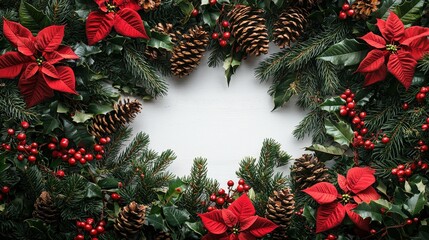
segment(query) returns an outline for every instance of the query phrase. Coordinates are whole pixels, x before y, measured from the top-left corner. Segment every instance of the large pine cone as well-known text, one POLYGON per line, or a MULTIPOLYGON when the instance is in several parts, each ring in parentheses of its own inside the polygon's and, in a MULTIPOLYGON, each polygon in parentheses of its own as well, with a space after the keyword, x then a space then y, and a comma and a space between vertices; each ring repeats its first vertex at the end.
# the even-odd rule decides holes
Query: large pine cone
POLYGON ((319 161, 318 158, 311 154, 304 154, 300 159, 296 159, 291 169, 291 176, 296 190, 302 190, 307 188, 317 183, 322 182, 329 181, 329 175, 328 170, 325 166, 324 163, 319 161))
POLYGON ((160 232, 156 235, 154 240, 173 240, 173 239, 170 233, 162 232, 160 232))
POLYGON ((303 33, 308 21, 307 19, 308 13, 304 8, 291 7, 282 12, 279 17, 274 26, 274 30, 273 35, 275 39, 275 43, 282 48, 286 46, 290 46, 291 43, 296 41, 303 33))
POLYGON ((289 0, 289 1, 292 5, 308 9, 310 9, 314 7, 318 4, 322 2, 324 0, 289 0))
MULTIPOLYGON (((157 23, 151 30, 151 32, 156 32, 163 33, 169 35, 174 46, 175 45, 177 44, 181 35, 180 31, 174 29, 172 24, 170 23, 162 24, 164 23, 157 23)), ((159 49, 151 47, 147 47, 145 51, 145 56, 149 58, 154 60, 159 58, 161 56, 166 54, 166 51, 163 49, 159 49)))
POLYGON ((89 130, 90 134, 98 138, 106 137, 117 131, 121 127, 130 122, 135 118, 136 114, 140 112, 141 107, 141 103, 136 100, 132 101, 128 99, 114 105, 114 110, 113 110, 105 114, 96 115, 93 119, 92 125, 89 126, 89 130))
POLYGON ((59 212, 54 203, 48 191, 43 191, 40 195, 36 200, 34 204, 34 206, 33 217, 36 218, 40 219, 45 222, 50 224, 53 223, 57 222, 59 217, 59 212))
POLYGON ((378 6, 380 3, 380 1, 378 0, 358 0, 354 2, 351 7, 355 12, 355 13, 352 18, 366 20, 370 15, 371 13, 376 11, 378 10, 378 6))
POLYGON ((173 55, 170 60, 171 64, 171 72, 175 75, 181 77, 185 76, 190 74, 193 70, 199 63, 204 53, 209 42, 209 34, 204 30, 202 26, 196 26, 190 29, 189 29, 188 33, 184 35, 180 43, 179 42, 173 50, 173 55))
POLYGON ((292 217, 294 213, 295 208, 295 204, 294 195, 287 188, 280 191, 274 191, 273 196, 269 197, 268 204, 267 202, 265 217, 275 223, 279 226, 271 235, 273 239, 278 240, 282 239, 286 239, 286 232, 291 222, 292 217))
POLYGON ((128 239, 136 235, 143 227, 145 216, 146 207, 144 205, 140 205, 133 201, 123 208, 116 219, 114 226, 115 231, 120 235, 128 239))
POLYGON ((241 49, 249 55, 254 55, 259 56, 261 53, 264 54, 268 53, 268 47, 269 41, 267 28, 265 24, 266 21, 263 15, 264 11, 261 9, 254 9, 249 6, 236 6, 233 10, 228 13, 229 20, 231 25, 231 32, 241 49))
POLYGON ((139 0, 138 3, 143 9, 146 13, 148 11, 155 10, 161 4, 161 0, 139 0))

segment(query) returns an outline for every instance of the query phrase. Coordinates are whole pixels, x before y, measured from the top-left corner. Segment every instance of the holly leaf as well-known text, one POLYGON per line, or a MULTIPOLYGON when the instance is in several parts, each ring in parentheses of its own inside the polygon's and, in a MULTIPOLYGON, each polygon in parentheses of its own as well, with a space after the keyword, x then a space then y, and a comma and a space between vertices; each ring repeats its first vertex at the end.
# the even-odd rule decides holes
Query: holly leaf
POLYGON ((50 25, 51 25, 51 20, 41 11, 37 9, 32 5, 23 0, 21 0, 20 6, 19 9, 19 15, 20 23, 24 26, 26 27, 35 35, 42 29, 50 25))
POLYGON ((163 218, 161 214, 151 214, 147 216, 146 215, 146 220, 147 220, 149 225, 151 225, 157 230, 164 231, 164 232, 168 231, 168 227, 167 229, 165 221, 163 218))
POLYGON ((151 38, 148 43, 147 45, 154 48, 158 49, 161 48, 171 52, 172 51, 174 46, 169 35, 161 33, 155 32, 151 32, 151 38))
POLYGON ((315 218, 316 212, 316 210, 310 206, 309 205, 305 205, 304 208, 303 215, 306 219, 307 221, 311 223, 315 223, 316 221, 316 216, 315 218))
POLYGON ((368 47, 364 44, 358 42, 354 39, 346 39, 330 47, 317 58, 333 63, 334 65, 347 66, 355 65, 361 62, 365 57, 368 51, 368 47))
POLYGON ((89 114, 84 112, 76 111, 73 117, 72 118, 74 122, 79 123, 83 123, 90 119, 95 115, 93 114, 89 114))
POLYGON ((113 106, 110 104, 105 104, 103 105, 99 104, 91 103, 88 105, 88 109, 87 112, 94 114, 104 114, 113 110, 113 106))
POLYGON ((286 75, 282 81, 280 81, 272 86, 270 90, 270 95, 273 95, 274 107, 272 110, 273 111, 278 108, 281 107, 290 100, 291 97, 296 94, 296 90, 292 87, 292 83, 294 82, 296 78, 296 73, 292 72, 286 75))
POLYGON ((324 146, 320 144, 314 144, 310 146, 305 148, 305 150, 313 151, 315 152, 319 152, 331 155, 342 156, 345 152, 346 150, 332 145, 328 146, 324 146))
POLYGON ((419 194, 415 194, 410 198, 407 201, 404 205, 403 204, 405 210, 406 210, 413 216, 414 216, 418 215, 423 208, 426 203, 427 202, 425 197, 424 194, 420 193, 419 194))
POLYGON ((418 0, 408 0, 410 1, 405 1, 401 4, 397 6, 396 6, 394 11, 398 16, 401 20, 405 26, 411 26, 411 24, 415 22, 421 18, 423 11, 424 1, 418 0))
POLYGON ((117 188, 118 186, 119 180, 113 177, 109 177, 101 179, 97 182, 97 185, 103 189, 108 189, 117 188))
POLYGON ((399 215, 403 218, 405 219, 408 218, 408 215, 404 213, 404 211, 402 209, 402 205, 395 205, 397 204, 393 205, 392 206, 387 212, 395 213, 399 215))
POLYGON ((101 188, 97 185, 93 183, 89 182, 87 188, 85 197, 88 198, 97 198, 101 199, 102 197, 102 195, 101 188))
POLYGON ((53 132, 55 129, 60 127, 60 123, 57 118, 52 117, 50 114, 43 114, 42 116, 43 128, 43 132, 47 134, 53 132))
POLYGON ((210 26, 210 28, 212 28, 216 26, 216 22, 218 19, 220 15, 220 12, 215 12, 207 11, 208 10, 204 11, 202 15, 204 23, 210 26))
POLYGON ((382 2, 382 4, 377 11, 373 13, 373 17, 376 18, 385 19, 389 16, 389 11, 396 9, 394 8, 401 3, 401 1, 393 0, 386 0, 382 2))
POLYGON ((227 80, 227 81, 228 86, 231 80, 232 75, 235 73, 236 69, 240 66, 241 62, 241 61, 230 56, 229 57, 225 59, 223 67, 224 67, 225 71, 225 76, 227 80))
POLYGON ((381 213, 381 207, 373 202, 372 201, 369 203, 370 204, 363 202, 360 204, 355 208, 352 210, 364 219, 369 217, 372 221, 376 221, 380 223, 381 224, 383 220, 383 216, 381 213))
POLYGON ((91 56, 91 55, 95 55, 103 51, 99 48, 100 47, 86 45, 85 43, 79 42, 81 43, 76 43, 73 48, 75 49, 74 52, 79 56, 78 65, 82 65, 84 63, 88 63, 86 64, 91 65, 95 62, 94 61, 91 56))
POLYGON ((323 110, 329 112, 338 112, 342 106, 346 103, 345 100, 339 97, 332 97, 330 98, 325 100, 320 106, 321 110, 323 110))
POLYGON ((327 134, 333 137, 335 142, 339 143, 340 145, 344 145, 348 146, 351 142, 353 137, 353 130, 352 130, 350 125, 343 121, 338 121, 340 122, 336 123, 333 122, 326 118, 325 123, 325 127, 327 134))

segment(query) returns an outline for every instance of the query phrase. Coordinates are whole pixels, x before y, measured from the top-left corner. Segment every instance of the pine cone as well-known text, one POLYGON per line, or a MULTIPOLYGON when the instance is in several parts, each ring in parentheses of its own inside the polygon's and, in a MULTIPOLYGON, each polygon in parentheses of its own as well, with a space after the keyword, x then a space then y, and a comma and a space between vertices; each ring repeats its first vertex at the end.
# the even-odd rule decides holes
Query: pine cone
POLYGON ((231 32, 237 42, 243 51, 244 51, 249 55, 253 55, 258 56, 262 53, 264 54, 268 53, 268 47, 269 41, 267 28, 265 24, 266 21, 263 15, 264 11, 261 9, 254 9, 248 6, 236 6, 233 10, 228 13, 229 18, 231 26, 231 32))
POLYGON ((90 134, 98 138, 106 137, 117 131, 117 129, 134 119, 137 113, 139 113, 141 108, 141 103, 136 100, 132 101, 128 99, 122 101, 115 105, 113 110, 105 114, 96 115, 93 119, 92 125, 89 126, 89 130, 90 134))
POLYGON ((360 19, 365 20, 368 18, 371 13, 376 11, 378 10, 378 6, 380 3, 380 1, 378 0, 358 0, 354 2, 351 7, 355 12, 355 13, 353 16, 353 18, 360 20, 360 19))
POLYGON ((33 217, 36 218, 40 219, 45 222, 50 224, 54 223, 58 221, 59 213, 59 212, 54 203, 48 191, 43 191, 40 195, 36 200, 34 204, 34 206, 33 217))
POLYGON ((155 237, 154 240, 173 240, 173 239, 170 233, 163 232, 159 232, 155 237))
POLYGON ((292 5, 308 9, 310 9, 314 7, 318 4, 322 2, 324 0, 289 0, 289 1, 292 5))
POLYGON ((275 43, 283 49, 286 45, 290 46, 291 43, 296 41, 303 33, 307 23, 308 12, 304 8, 291 7, 282 12, 279 17, 274 26, 274 30, 273 35, 275 39, 275 43))
MULTIPOLYGON (((173 25, 170 23, 162 24, 164 23, 158 23, 158 24, 154 26, 151 30, 151 32, 156 32, 163 33, 169 35, 173 44, 175 45, 178 43, 179 39, 177 39, 181 36, 181 32, 173 29, 173 25)), ((145 56, 153 60, 158 59, 161 55, 166 55, 166 51, 163 49, 159 49, 151 47, 147 47, 145 51, 145 56)))
POLYGON ((181 77, 185 76, 190 74, 193 70, 199 63, 204 53, 209 42, 209 34, 204 30, 202 26, 195 26, 188 31, 183 37, 181 41, 173 50, 173 55, 170 60, 171 64, 171 72, 175 75, 181 77))
POLYGON ((154 10, 160 5, 161 1, 162 0, 139 0, 138 3, 143 9, 145 12, 149 11, 154 10))
POLYGON ((144 205, 140 205, 133 201, 123 208, 116 219, 114 226, 115 231, 120 235, 126 238, 130 238, 136 235, 143 227, 144 222, 145 218, 145 210, 146 210, 144 205))
POLYGON ((329 175, 328 170, 325 166, 324 163, 319 161, 318 158, 311 154, 304 154, 300 159, 296 159, 291 169, 291 176, 296 190, 302 190, 307 188, 317 183, 322 182, 329 181, 329 175))
POLYGON ((273 196, 269 197, 266 209, 265 217, 275 223, 279 226, 271 235, 273 240, 277 240, 286 239, 286 232, 291 222, 292 217, 294 213, 295 208, 295 204, 294 195, 290 191, 290 190, 286 188, 278 192, 275 190, 273 196))

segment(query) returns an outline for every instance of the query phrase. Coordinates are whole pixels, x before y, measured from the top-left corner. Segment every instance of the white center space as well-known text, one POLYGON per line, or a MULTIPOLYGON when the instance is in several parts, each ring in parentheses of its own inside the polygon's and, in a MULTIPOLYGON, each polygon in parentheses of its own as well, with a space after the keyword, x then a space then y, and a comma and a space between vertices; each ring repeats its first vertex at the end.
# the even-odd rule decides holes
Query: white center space
POLYGON ((294 157, 299 157, 304 151, 304 147, 309 146, 311 141, 299 141, 294 138, 292 133, 296 126, 305 117, 305 113, 291 102, 282 108, 272 112, 273 102, 268 93, 269 83, 261 83, 255 78, 254 73, 259 61, 265 57, 245 60, 232 79, 228 88, 222 67, 212 68, 207 67, 207 52, 205 57, 195 71, 189 76, 181 79, 175 78, 167 80, 169 86, 168 95, 150 102, 144 102, 142 111, 133 122, 132 126, 135 133, 141 131, 149 134, 151 142, 149 147, 160 152, 167 149, 172 149, 178 156, 169 169, 178 176, 183 176, 189 174, 193 159, 197 157, 208 158, 208 176, 219 180, 222 187, 226 187, 226 181, 231 179, 236 182, 237 178, 235 172, 239 167, 239 162, 246 156, 258 157, 264 138, 272 138, 281 144, 283 150, 294 157))

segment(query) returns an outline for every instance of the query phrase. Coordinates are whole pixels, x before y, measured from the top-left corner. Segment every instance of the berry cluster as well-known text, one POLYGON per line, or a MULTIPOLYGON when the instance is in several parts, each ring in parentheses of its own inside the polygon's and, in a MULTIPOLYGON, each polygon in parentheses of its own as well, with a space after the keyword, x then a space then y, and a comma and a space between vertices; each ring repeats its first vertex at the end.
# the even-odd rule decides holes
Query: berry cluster
POLYGON ((95 224, 95 220, 92 218, 88 218, 84 221, 77 221, 76 224, 79 232, 80 233, 75 236, 74 240, 84 240, 85 238, 85 232, 89 233, 90 237, 91 235, 91 240, 98 240, 97 236, 104 233, 105 229, 104 228, 106 224, 104 220, 102 220, 97 224, 95 224))
POLYGON ((429 117, 427 118, 426 119, 424 125, 423 123, 421 127, 422 131, 427 131, 429 128, 429 117))
POLYGON ((426 95, 429 91, 429 86, 424 86, 422 87, 421 87, 419 91, 416 95, 416 100, 419 102, 425 101, 424 100, 426 97, 426 95))
POLYGON ((422 140, 419 140, 418 143, 418 147, 415 148, 418 149, 421 153, 422 151, 422 153, 427 151, 429 150, 429 146, 422 140))
POLYGON ((351 6, 346 2, 342 5, 342 10, 340 12, 338 16, 339 19, 344 20, 348 18, 346 17, 352 17, 355 13, 355 11, 349 7, 351 6))
POLYGON ((31 163, 35 163, 39 154, 39 145, 37 142, 29 143, 27 140, 27 136, 26 131, 31 125, 27 122, 22 120, 21 124, 21 131, 17 131, 11 127, 7 131, 7 137, 8 143, 2 143, 1 148, 7 151, 11 151, 15 149, 19 152, 17 156, 18 161, 23 161, 26 159, 31 163))
POLYGON ((219 27, 220 31, 220 33, 216 32, 212 33, 212 36, 211 36, 213 40, 218 40, 220 46, 222 47, 226 47, 228 44, 228 40, 230 39, 231 35, 230 31, 229 33, 229 28, 230 24, 228 21, 224 20, 221 23, 221 27, 219 27))
POLYGON ((296 210, 294 214, 298 216, 302 216, 304 211, 303 207, 302 209, 301 207, 297 212, 296 210))
POLYGON ((10 191, 10 187, 6 186, 3 186, 1 189, 0 197, 0 201, 2 201, 4 199, 4 195, 8 195, 10 191))
POLYGON ((395 168, 391 169, 391 174, 397 177, 399 182, 403 182, 417 171, 421 170, 424 171, 428 170, 429 166, 427 163, 425 163, 421 160, 417 161, 416 163, 416 161, 404 164, 400 164, 395 168))
POLYGON ((240 179, 236 188, 234 189, 233 190, 234 183, 231 179, 227 182, 228 188, 228 192, 226 192, 224 188, 219 189, 217 193, 212 193, 210 197, 210 201, 214 203, 214 204, 208 207, 206 211, 212 211, 216 209, 221 209, 228 206, 228 204, 232 203, 235 199, 237 197, 243 193, 249 191, 251 187, 245 183, 244 179, 240 179))

